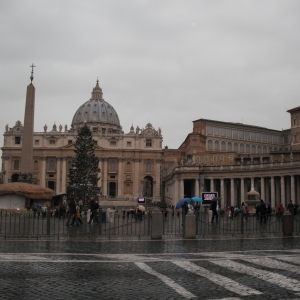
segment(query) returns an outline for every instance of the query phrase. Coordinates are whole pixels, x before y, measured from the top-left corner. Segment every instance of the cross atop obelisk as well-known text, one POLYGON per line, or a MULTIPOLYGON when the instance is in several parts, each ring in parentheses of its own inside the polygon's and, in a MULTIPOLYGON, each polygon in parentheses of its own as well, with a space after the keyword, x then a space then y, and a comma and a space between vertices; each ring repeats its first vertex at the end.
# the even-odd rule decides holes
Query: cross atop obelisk
POLYGON ((33 74, 33 68, 37 66, 34 66, 33 62, 31 66, 30 66, 32 69, 30 78, 31 80, 31 84, 33 80, 34 79, 33 74))

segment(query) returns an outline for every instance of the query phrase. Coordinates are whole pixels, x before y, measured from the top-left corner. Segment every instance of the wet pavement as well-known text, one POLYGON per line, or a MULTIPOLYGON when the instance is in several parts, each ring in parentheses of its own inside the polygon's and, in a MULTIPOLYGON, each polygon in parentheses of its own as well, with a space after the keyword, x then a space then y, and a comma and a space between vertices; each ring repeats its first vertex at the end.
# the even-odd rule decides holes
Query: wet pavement
POLYGON ((87 240, 75 239, 43 239, 39 240, 21 239, 2 240, 0 244, 0 299, 236 299, 300 299, 300 237, 280 238, 265 238, 221 239, 206 239, 196 240, 170 239, 159 241, 144 239, 87 240))

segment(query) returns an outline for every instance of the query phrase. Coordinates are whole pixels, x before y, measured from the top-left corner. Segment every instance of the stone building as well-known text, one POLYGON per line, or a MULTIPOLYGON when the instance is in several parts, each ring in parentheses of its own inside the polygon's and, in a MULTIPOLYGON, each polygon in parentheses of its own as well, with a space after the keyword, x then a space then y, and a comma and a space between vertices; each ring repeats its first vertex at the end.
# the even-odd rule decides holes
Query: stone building
MULTIPOLYGON (((156 129, 149 123, 143 128, 131 127, 128 133, 124 133, 117 113, 113 107, 103 99, 103 94, 98 82, 93 90, 91 98, 79 107, 75 113, 70 127, 55 124, 49 129, 45 124, 43 132, 33 132, 33 176, 35 183, 43 187, 51 188, 58 193, 66 193, 68 182, 68 172, 71 167, 71 161, 74 156, 74 145, 77 133, 77 129, 85 123, 89 126, 92 132, 96 147, 95 153, 100 159, 99 167, 101 170, 99 184, 102 197, 123 199, 128 198, 147 197, 160 202, 161 196, 162 134, 160 128, 156 129)), ((23 134, 24 128, 21 121, 17 121, 13 127, 6 126, 4 134, 4 144, 2 150, 2 170, 5 170, 4 183, 16 180, 20 172, 21 158, 21 151, 23 143, 23 134)))
MULTIPOLYGON (((183 197, 201 196, 201 192, 217 192, 222 199, 222 205, 239 205, 247 199, 247 194, 253 186, 263 199, 270 202, 274 208, 281 202, 285 205, 291 200, 297 203, 300 196, 300 116, 300 107, 290 109, 291 128, 280 131, 246 124, 204 119, 193 120, 193 128, 178 149, 163 148, 161 129, 156 129, 149 123, 142 128, 132 126, 128 133, 124 133, 117 113, 113 107, 103 99, 103 94, 98 82, 93 90, 91 98, 79 107, 75 113, 71 125, 54 125, 49 129, 45 124, 43 132, 33 132, 33 161, 32 166, 34 183, 54 190, 58 193, 65 193, 68 183, 68 173, 74 153, 74 143, 76 139, 77 129, 85 123, 91 128, 96 146, 96 154, 100 159, 99 167, 101 171, 98 184, 102 197, 121 200, 145 197, 155 201, 164 201, 170 205, 174 205, 183 197)), ((13 127, 6 126, 4 134, 4 145, 2 149, 2 182, 6 183, 17 179, 20 173, 21 153, 23 142, 23 124, 18 120, 13 127)))
POLYGON ((165 200, 168 204, 173 204, 183 197, 201 196, 201 192, 217 192, 222 199, 222 206, 238 205, 247 200, 247 194, 253 186, 262 199, 270 202, 273 208, 282 202, 285 206, 290 201, 299 202, 300 192, 300 153, 299 149, 300 141, 297 137, 297 128, 300 128, 300 106, 288 111, 291 115, 291 129, 279 131, 251 125, 203 119, 195 120, 193 124, 193 130, 178 149, 165 149, 164 155, 163 182, 163 193, 165 200))

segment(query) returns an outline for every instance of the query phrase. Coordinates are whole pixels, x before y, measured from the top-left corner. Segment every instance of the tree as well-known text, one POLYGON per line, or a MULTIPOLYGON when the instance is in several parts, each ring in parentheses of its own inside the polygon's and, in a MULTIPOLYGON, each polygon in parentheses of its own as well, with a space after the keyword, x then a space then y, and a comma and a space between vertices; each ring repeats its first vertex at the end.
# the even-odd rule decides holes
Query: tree
POLYGON ((67 189, 67 195, 69 198, 73 198, 77 201, 82 201, 83 203, 84 209, 87 209, 87 199, 90 197, 94 197, 96 198, 99 193, 99 188, 97 187, 97 183, 99 179, 98 174, 100 170, 98 166, 99 164, 99 158, 95 154, 95 147, 91 132, 88 126, 86 124, 78 130, 78 135, 76 139, 75 146, 75 156, 72 160, 72 166, 69 172, 69 185, 67 189))

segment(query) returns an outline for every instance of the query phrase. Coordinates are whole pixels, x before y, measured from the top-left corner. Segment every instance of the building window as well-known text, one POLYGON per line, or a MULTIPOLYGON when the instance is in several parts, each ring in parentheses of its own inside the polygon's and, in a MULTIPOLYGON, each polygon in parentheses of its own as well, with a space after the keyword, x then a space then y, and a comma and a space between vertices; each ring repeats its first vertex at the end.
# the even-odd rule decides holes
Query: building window
POLYGON ((239 137, 240 139, 244 139, 244 131, 240 130, 239 131, 239 137))
POLYGON ((221 143, 221 150, 225 151, 226 149, 226 144, 223 140, 221 143))
POLYGON ((131 147, 131 142, 127 142, 127 147, 131 147))
POLYGON ((238 132, 235 128, 233 131, 232 129, 233 137, 234 138, 238 138, 238 132))
POLYGON ((207 135, 213 135, 213 127, 211 126, 207 126, 207 135))
POLYGON ((146 147, 152 147, 152 140, 150 139, 146 139, 146 147))
POLYGON ((256 146, 254 145, 252 145, 252 153, 256 153, 256 146))
POLYGON ((234 151, 238 152, 238 144, 236 143, 234 143, 234 151))
POLYGON ((93 132, 98 132, 98 128, 97 127, 93 127, 93 132))
POLYGON ((261 146, 258 146, 257 151, 259 154, 263 152, 262 151, 261 146))
POLYGON ((271 143, 272 143, 272 135, 268 135, 268 142, 271 143))
POLYGON ((246 131, 245 134, 245 138, 246 140, 250 140, 250 132, 246 131))
POLYGON ((148 162, 146 164, 146 172, 151 172, 151 164, 152 163, 148 162))
POLYGON ((216 162, 217 162, 217 156, 215 154, 213 157, 213 161, 216 162))
POLYGON ((246 146, 246 152, 249 153, 250 153, 250 145, 248 143, 246 146))
POLYGON ((228 151, 232 151, 232 143, 230 141, 228 144, 228 151))
POLYGON ((34 162, 34 170, 38 170, 39 164, 38 166, 38 162, 36 159, 34 162))
POLYGON ((39 140, 35 140, 35 145, 39 145, 39 140))
POLYGON ((212 140, 208 140, 208 149, 213 149, 213 144, 212 140))
POLYGON ((55 170, 55 164, 54 160, 50 160, 49 165, 49 170, 53 170, 51 171, 55 170))
POLYGON ((244 144, 240 144, 240 152, 244 152, 244 144))
POLYGON ((49 140, 49 144, 51 145, 55 145, 56 143, 56 141, 54 140, 49 140))
POLYGON ((197 140, 195 139, 193 139, 193 145, 196 146, 197 144, 197 140))
POLYGON ((220 148, 219 141, 215 141, 215 150, 219 150, 220 148))
POLYGON ((232 130, 231 129, 227 129, 227 137, 231 138, 232 136, 232 130))
POLYGON ((220 160, 223 161, 224 161, 224 155, 220 155, 220 160))
POLYGON ((220 128, 220 135, 223 137, 227 136, 226 135, 226 129, 224 128, 220 128))
POLYGON ((93 144, 96 145, 97 145, 97 141, 95 140, 93 140, 93 144))
POLYGON ((117 142, 115 141, 110 141, 110 146, 116 146, 117 144, 117 142))
POLYGON ((267 147, 265 145, 263 148, 263 153, 267 153, 267 147))
POLYGON ((208 162, 208 156, 205 156, 204 159, 205 162, 208 162))
POLYGON ((72 144, 72 140, 68 140, 68 145, 72 144))
POLYGON ((15 137, 15 144, 19 144, 17 145, 21 144, 21 137, 15 137))
POLYGON ((110 162, 110 171, 116 171, 116 165, 115 161, 111 161, 113 162, 110 162))
POLYGON ((219 128, 218 127, 214 127, 214 135, 217 136, 219 135, 219 128))
POLYGON ((19 161, 20 160, 16 159, 14 161, 14 170, 19 170, 19 161))

